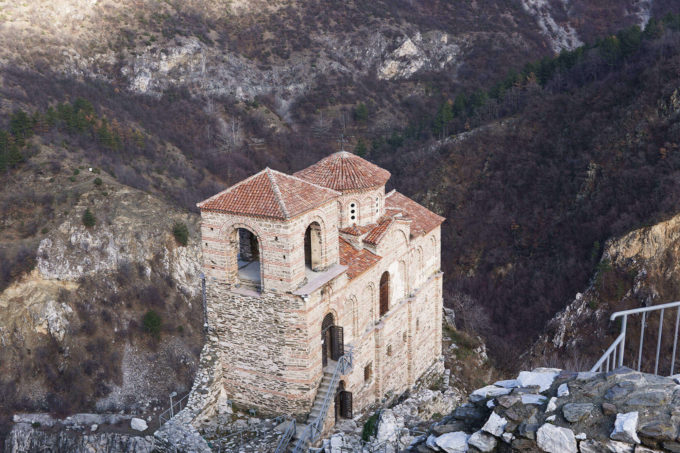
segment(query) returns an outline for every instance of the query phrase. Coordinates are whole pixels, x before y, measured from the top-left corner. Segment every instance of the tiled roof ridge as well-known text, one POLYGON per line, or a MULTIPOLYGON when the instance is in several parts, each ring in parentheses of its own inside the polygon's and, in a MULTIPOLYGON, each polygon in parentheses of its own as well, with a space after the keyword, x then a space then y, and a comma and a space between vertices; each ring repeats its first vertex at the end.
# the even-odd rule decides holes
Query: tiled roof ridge
POLYGON ((202 206, 215 199, 230 192, 253 179, 260 175, 268 169, 268 166, 267 168, 256 173, 242 180, 222 191, 204 200, 196 205, 197 207, 201 208, 202 206))
POLYGON ((267 166, 264 171, 265 171, 268 177, 280 208, 283 214, 284 218, 288 218, 290 217, 282 196, 281 192, 275 177, 272 173, 272 170, 267 166))
POLYGON ((338 196, 342 195, 341 192, 335 190, 318 184, 312 182, 298 177, 297 176, 281 172, 276 170, 271 169, 269 170, 273 172, 295 180, 306 184, 311 185, 319 189, 322 189, 335 195, 338 196))

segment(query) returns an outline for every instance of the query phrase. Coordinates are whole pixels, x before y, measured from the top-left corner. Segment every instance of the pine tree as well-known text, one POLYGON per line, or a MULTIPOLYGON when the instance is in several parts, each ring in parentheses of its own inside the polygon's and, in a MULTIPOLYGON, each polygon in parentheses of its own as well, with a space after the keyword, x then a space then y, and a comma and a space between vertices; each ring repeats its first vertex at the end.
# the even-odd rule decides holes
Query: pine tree
POLYGON ((84 213, 82 218, 82 222, 84 226, 88 228, 93 227, 96 223, 96 219, 92 212, 91 212, 89 208, 87 208, 84 213))

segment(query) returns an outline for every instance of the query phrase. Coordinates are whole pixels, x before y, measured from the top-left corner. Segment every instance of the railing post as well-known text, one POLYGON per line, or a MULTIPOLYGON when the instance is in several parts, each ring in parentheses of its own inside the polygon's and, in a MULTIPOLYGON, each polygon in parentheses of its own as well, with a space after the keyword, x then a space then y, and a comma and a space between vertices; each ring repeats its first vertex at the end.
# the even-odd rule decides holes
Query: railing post
POLYGON ((673 344, 672 355, 670 375, 674 375, 674 368, 676 356, 677 346, 678 334, 678 330, 680 322, 680 306, 676 311, 676 318, 674 334, 674 340, 673 344))
POLYGON ((657 344, 655 364, 655 369, 654 374, 658 376, 658 370, 660 350, 662 336, 662 332, 664 313, 664 309, 661 309, 659 321, 658 335, 657 344))
POLYGON ((625 348, 626 333, 627 325, 627 315, 623 316, 622 327, 623 338, 621 342, 620 350, 620 354, 618 367, 622 367, 623 365, 624 354, 625 348))
POLYGON ((641 365, 642 355, 644 340, 645 325, 646 317, 646 312, 643 312, 642 315, 641 328, 640 339, 638 357, 638 363, 637 370, 641 372, 641 365))

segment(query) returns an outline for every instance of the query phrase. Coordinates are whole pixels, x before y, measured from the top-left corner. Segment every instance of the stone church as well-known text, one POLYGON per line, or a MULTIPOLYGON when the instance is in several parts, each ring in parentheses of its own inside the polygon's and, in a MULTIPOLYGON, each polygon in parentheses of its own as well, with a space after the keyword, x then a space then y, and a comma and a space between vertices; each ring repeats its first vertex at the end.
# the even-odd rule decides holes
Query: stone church
POLYGON ((202 218, 202 243, 206 281, 208 322, 218 340, 224 388, 232 401, 267 414, 290 414, 302 420, 348 417, 372 403, 407 390, 441 356, 442 274, 440 267, 440 227, 444 219, 396 191, 384 192, 391 173, 353 154, 342 150, 291 176, 268 168, 198 204, 202 218), (331 401, 326 414, 321 414, 323 399, 331 401), (339 362, 351 365, 338 369, 339 362))

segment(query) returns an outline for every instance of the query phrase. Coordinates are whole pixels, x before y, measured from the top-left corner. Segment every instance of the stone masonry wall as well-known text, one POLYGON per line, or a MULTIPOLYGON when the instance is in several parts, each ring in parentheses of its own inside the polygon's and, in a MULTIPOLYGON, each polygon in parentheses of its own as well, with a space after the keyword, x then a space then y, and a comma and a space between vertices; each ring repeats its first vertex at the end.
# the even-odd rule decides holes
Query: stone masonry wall
POLYGON ((224 385, 229 397, 239 404, 257 408, 259 412, 298 415, 306 414, 310 408, 316 384, 310 377, 307 335, 303 328, 305 307, 303 299, 296 296, 271 293, 241 295, 230 290, 229 285, 221 282, 212 282, 207 287, 209 325, 215 334, 223 365, 224 385))

